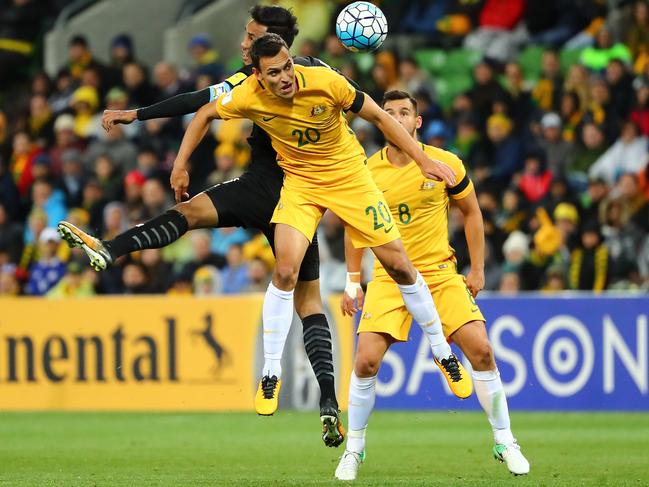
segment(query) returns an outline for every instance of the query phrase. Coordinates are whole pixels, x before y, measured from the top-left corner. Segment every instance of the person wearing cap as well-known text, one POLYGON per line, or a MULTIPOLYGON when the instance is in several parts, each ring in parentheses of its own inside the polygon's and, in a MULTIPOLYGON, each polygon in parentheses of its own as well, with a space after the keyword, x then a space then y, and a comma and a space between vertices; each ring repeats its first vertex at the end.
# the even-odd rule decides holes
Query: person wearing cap
POLYGON ((510 119, 506 116, 502 114, 492 114, 487 121, 487 135, 489 140, 493 146, 492 160, 494 165, 487 170, 493 182, 502 187, 506 186, 510 181, 513 175, 522 168, 522 147, 520 139, 512 135, 513 125, 510 119))
POLYGON ((424 133, 424 143, 433 146, 443 149, 447 148, 449 137, 449 132, 445 123, 441 120, 433 120, 428 125, 424 133))
POLYGON ((39 256, 37 261, 29 267, 29 278, 26 289, 26 292, 31 295, 41 296, 46 294, 64 275, 66 270, 66 266, 57 256, 57 252, 60 246, 61 238, 55 228, 47 227, 39 234, 39 256))
POLYGON ((45 295, 49 298, 89 297, 96 295, 92 279, 93 276, 87 274, 87 270, 93 271, 88 267, 83 267, 78 261, 71 261, 67 267, 67 272, 56 285, 51 288, 45 295))
POLYGON ((219 58, 219 54, 213 47, 210 39, 208 35, 204 33, 200 33, 193 36, 188 44, 188 50, 195 65, 195 70, 192 77, 195 77, 199 71, 203 74, 209 74, 215 81, 222 77, 224 70, 222 65, 218 62, 219 58))
MULTIPOLYGON (((119 86, 113 86, 106 94, 104 98, 106 109, 113 110, 125 110, 128 106, 129 97, 127 92, 119 86)), ((107 134, 102 127, 102 113, 101 112, 94 114, 92 121, 92 128, 91 130, 93 138, 105 140, 107 139, 107 134)), ((125 138, 132 139, 138 134, 140 127, 139 123, 134 123, 136 124, 125 125, 122 127, 125 138)))
POLYGON ((132 39, 129 34, 123 33, 117 35, 111 40, 110 53, 111 67, 115 69, 121 70, 125 64, 135 61, 134 47, 132 39))
POLYGON ((81 86, 74 91, 70 102, 75 115, 74 124, 75 122, 74 130, 76 135, 84 139, 88 138, 91 133, 92 123, 92 118, 99 107, 99 95, 95 88, 88 86, 81 86))
POLYGON ((554 177, 564 177, 574 158, 574 148, 572 144, 564 140, 561 133, 562 123, 560 116, 554 112, 549 112, 544 115, 541 120, 541 137, 537 144, 545 151, 547 166, 552 173, 554 177))

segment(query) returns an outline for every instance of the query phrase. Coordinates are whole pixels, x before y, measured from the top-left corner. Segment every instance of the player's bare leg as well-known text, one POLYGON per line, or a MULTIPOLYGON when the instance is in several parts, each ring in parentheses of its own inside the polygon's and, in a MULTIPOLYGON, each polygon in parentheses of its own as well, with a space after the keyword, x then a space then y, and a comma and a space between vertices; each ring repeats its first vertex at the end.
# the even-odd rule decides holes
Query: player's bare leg
POLYGON ((309 281, 298 281, 294 293, 294 299, 295 309, 303 324, 303 338, 306 352, 319 385, 321 393, 319 405, 320 409, 320 418, 322 425, 322 437, 326 446, 337 447, 345 440, 345 430, 341 418, 335 391, 335 379, 332 348, 332 338, 324 311, 320 292, 319 279, 309 281))
POLYGON ((495 444, 493 451, 494 457, 507 465, 508 469, 515 475, 523 475, 528 473, 530 469, 529 463, 522 453, 511 431, 507 401, 496 365, 492 348, 488 338, 484 321, 473 321, 464 325, 451 335, 453 341, 458 345, 470 362, 473 368, 473 378, 476 393, 492 427, 495 444))
POLYGON ((62 237, 71 248, 78 247, 83 249, 89 258, 92 267, 97 271, 104 270, 118 258, 129 253, 145 249, 160 248, 168 245, 177 240, 189 230, 216 226, 218 222, 218 214, 209 197, 204 193, 200 193, 189 201, 178 204, 166 212, 119 235, 115 239, 108 241, 103 241, 89 234, 70 223, 63 221, 58 223, 57 228, 62 237))
POLYGON ((471 378, 452 352, 444 336, 441 321, 427 285, 420 273, 416 270, 407 256, 401 240, 398 239, 382 246, 371 248, 387 272, 397 283, 407 309, 419 325, 430 343, 435 361, 442 371, 449 386, 456 396, 463 398, 469 397, 472 392, 471 378))
POLYGON ((272 415, 277 410, 279 393, 281 386, 281 358, 292 320, 294 305, 294 290, 296 286, 300 266, 310 242, 300 231, 286 224, 277 224, 275 230, 275 241, 276 263, 271 282, 264 297, 263 312, 263 327, 264 365, 262 371, 262 378, 255 399, 255 407, 258 414, 263 415, 272 415))
POLYGON ((377 374, 385 353, 394 341, 390 335, 381 333, 369 332, 364 332, 359 334, 354 366, 350 382, 348 408, 348 415, 349 431, 345 451, 340 460, 335 472, 335 477, 340 480, 355 480, 360 464, 365 460, 365 439, 369 418, 375 402, 377 374))

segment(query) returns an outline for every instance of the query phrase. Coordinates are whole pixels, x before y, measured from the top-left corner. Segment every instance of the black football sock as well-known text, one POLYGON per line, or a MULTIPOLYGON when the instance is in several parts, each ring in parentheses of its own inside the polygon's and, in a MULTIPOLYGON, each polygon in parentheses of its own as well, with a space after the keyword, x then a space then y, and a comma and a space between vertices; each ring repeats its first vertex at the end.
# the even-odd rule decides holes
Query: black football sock
POLYGON ((336 398, 331 334, 327 320, 324 314, 313 314, 302 319, 303 327, 303 334, 305 349, 321 391, 320 405, 322 406, 327 399, 331 399, 337 408, 338 403, 336 398))
POLYGON ((105 241, 104 244, 114 260, 123 255, 133 252, 145 249, 152 249, 165 247, 178 239, 188 231, 188 223, 184 215, 176 210, 173 209, 142 224, 132 228, 119 235, 114 239, 109 241, 105 241))

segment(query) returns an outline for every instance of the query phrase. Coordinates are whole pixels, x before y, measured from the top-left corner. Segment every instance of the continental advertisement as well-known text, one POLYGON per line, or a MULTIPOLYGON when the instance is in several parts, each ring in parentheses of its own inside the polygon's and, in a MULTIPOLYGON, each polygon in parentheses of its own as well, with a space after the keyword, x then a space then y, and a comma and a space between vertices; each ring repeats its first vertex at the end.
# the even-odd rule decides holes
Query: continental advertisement
MULTIPOLYGON (((0 299, 0 410, 251 410, 261 361, 261 318, 263 295, 246 295, 238 297, 203 298, 189 297, 109 297, 67 300, 47 300, 35 298, 0 299)), ((351 368, 353 335, 351 319, 330 319, 335 336, 343 337, 335 343, 337 356, 346 358, 338 368, 339 377, 348 379, 351 368)), ((302 324, 296 318, 293 329, 302 324)))

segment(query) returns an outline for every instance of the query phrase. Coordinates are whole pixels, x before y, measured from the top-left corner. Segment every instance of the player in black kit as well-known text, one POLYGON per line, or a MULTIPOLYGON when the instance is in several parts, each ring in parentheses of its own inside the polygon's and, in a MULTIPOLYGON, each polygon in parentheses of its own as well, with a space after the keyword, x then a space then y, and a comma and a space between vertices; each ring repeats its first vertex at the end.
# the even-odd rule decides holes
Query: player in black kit
MULTIPOLYGON (((251 147, 251 162, 247 170, 241 177, 212 187, 185 201, 190 196, 176 194, 176 205, 165 213, 127 231, 108 241, 100 241, 67 222, 59 222, 58 230, 71 247, 82 247, 89 256, 93 269, 103 270, 120 256, 147 248, 159 248, 170 244, 191 229, 219 227, 241 227, 261 230, 273 248, 273 232, 270 221, 282 187, 283 173, 276 162, 276 153, 267 134, 255 124, 248 140, 251 147)), ((339 446, 344 440, 345 433, 339 414, 335 390, 331 332, 322 308, 319 284, 319 258, 317 241, 314 237, 300 268, 298 284, 295 291, 295 309, 302 321, 305 348, 321 390, 320 409, 323 442, 328 446, 339 446)), ((194 112, 240 83, 253 73, 249 51, 252 41, 268 32, 280 35, 290 46, 298 32, 296 19, 291 12, 281 7, 256 5, 250 11, 251 19, 246 25, 244 38, 241 44, 244 67, 223 82, 198 91, 178 95, 150 106, 135 110, 105 111, 102 122, 107 131, 114 124, 157 118, 178 116, 194 112)), ((259 414, 272 415, 277 408, 281 377, 264 375, 261 379, 255 400, 256 409, 259 414)), ((316 58, 297 58, 295 63, 308 66, 327 66, 316 58)))

